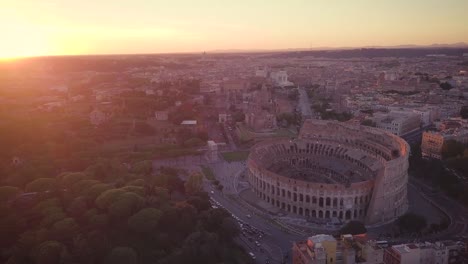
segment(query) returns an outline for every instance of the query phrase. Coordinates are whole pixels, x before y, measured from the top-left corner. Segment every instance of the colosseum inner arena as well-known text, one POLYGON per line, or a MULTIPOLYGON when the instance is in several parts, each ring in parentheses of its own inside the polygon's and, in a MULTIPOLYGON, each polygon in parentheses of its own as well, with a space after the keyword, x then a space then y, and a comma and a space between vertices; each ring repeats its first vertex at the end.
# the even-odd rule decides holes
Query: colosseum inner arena
POLYGON ((256 195, 270 204, 292 215, 309 219, 324 219, 338 218, 343 221, 358 220, 370 225, 386 223, 405 213, 408 207, 407 197, 408 163, 409 146, 403 139, 382 130, 369 127, 351 125, 334 121, 306 120, 297 139, 284 138, 264 141, 255 145, 252 149, 247 162, 249 182, 256 195))

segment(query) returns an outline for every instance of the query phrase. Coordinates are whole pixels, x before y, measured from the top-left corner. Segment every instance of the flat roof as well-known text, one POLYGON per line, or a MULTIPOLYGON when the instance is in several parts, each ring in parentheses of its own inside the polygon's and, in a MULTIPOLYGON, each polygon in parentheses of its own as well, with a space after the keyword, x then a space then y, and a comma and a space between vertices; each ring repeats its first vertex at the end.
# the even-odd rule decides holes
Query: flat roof
POLYGON ((197 120, 185 120, 181 122, 181 125, 197 125, 197 120))

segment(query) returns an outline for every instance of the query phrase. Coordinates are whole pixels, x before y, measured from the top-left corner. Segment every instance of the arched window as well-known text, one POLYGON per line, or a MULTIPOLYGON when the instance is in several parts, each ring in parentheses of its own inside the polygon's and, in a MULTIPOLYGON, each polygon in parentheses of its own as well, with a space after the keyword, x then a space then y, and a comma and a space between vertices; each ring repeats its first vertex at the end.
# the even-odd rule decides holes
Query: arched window
POLYGON ((345 214, 345 219, 347 220, 351 219, 351 211, 349 210, 347 210, 345 214))

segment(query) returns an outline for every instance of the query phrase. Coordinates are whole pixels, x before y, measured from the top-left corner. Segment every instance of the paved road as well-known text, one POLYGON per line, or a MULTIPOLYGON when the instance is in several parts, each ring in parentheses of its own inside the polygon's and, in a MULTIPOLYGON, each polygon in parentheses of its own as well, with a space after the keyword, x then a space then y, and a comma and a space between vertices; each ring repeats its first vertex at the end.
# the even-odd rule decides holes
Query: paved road
MULTIPOLYGON (((240 205, 239 203, 225 196, 218 191, 214 191, 209 195, 230 212, 244 222, 257 229, 262 231, 266 234, 262 239, 258 239, 264 252, 256 251, 252 252, 257 256, 257 263, 265 263, 266 259, 270 258, 273 263, 280 263, 281 256, 284 254, 291 256, 290 251, 293 241, 305 239, 305 237, 294 235, 280 229, 276 226, 271 224, 271 222, 257 215, 249 209, 240 205)), ((248 245, 253 250, 255 247, 248 245)))
POLYGON ((448 197, 440 191, 435 193, 434 193, 432 189, 422 181, 411 177, 410 179, 410 183, 418 187, 422 195, 436 206, 440 207, 451 219, 451 223, 448 229, 440 233, 436 237, 442 239, 458 236, 468 235, 468 209, 466 208, 458 202, 448 197))
POLYGON ((226 136, 227 136, 228 144, 229 142, 230 149, 234 151, 237 150, 237 147, 232 136, 231 132, 228 128, 228 126, 227 124, 223 124, 223 128, 226 136))
POLYGON ((301 113, 304 120, 308 118, 312 118, 313 117, 313 113, 307 93, 303 87, 302 87, 298 89, 299 93, 299 100, 298 104, 301 113))
POLYGON ((246 237, 242 236, 245 248, 256 255, 256 263, 265 263, 268 257, 272 263, 279 263, 282 258, 283 254, 289 253, 292 246, 292 242, 304 238, 287 232, 280 229, 277 225, 273 225, 271 220, 263 218, 258 214, 249 206, 244 203, 237 195, 238 193, 237 186, 240 175, 245 169, 245 162, 218 162, 220 163, 210 165, 217 178, 225 187, 222 193, 212 188, 208 182, 205 186, 205 190, 209 191, 211 198, 217 201, 222 207, 226 209, 242 221, 259 230, 265 232, 265 236, 261 240, 257 238, 252 241, 248 241, 246 237), (259 247, 254 244, 256 240, 262 245, 259 247), (263 252, 260 251, 260 247, 262 248, 263 252))
MULTIPOLYGON (((211 198, 218 202, 220 206, 226 209, 243 222, 265 233, 265 236, 257 239, 261 246, 255 245, 254 241, 249 241, 248 237, 240 236, 239 240, 247 250, 253 252, 256 256, 256 263, 265 263, 266 259, 270 259, 272 263, 280 263, 283 255, 288 254, 289 258, 286 263, 290 263, 292 242, 306 239, 307 235, 300 235, 290 232, 279 226, 263 213, 245 203, 242 199, 237 196, 237 182, 240 174, 245 168, 245 162, 232 163, 222 162, 214 164, 209 164, 213 169, 216 176, 225 187, 226 192, 222 193, 214 189, 208 181, 204 181, 204 188, 210 194, 211 198), (230 192, 230 196, 225 194, 230 192)), ((417 192, 433 205, 442 209, 452 220, 449 228, 445 231, 424 238, 427 239, 443 239, 452 238, 455 236, 468 234, 468 210, 458 203, 448 198, 442 193, 433 193, 430 187, 421 182, 415 182, 415 179, 411 178, 411 183, 410 188, 417 192)), ((204 163, 198 156, 189 158, 161 161, 155 161, 154 165, 192 165, 199 163, 204 163)), ((409 238, 401 238, 394 241, 406 242, 409 238)), ((380 230, 374 230, 376 234, 384 232, 385 226, 380 230)))
POLYGON ((422 134, 425 130, 429 128, 431 126, 428 126, 412 131, 406 134, 401 136, 404 139, 410 144, 421 142, 422 138, 422 134))

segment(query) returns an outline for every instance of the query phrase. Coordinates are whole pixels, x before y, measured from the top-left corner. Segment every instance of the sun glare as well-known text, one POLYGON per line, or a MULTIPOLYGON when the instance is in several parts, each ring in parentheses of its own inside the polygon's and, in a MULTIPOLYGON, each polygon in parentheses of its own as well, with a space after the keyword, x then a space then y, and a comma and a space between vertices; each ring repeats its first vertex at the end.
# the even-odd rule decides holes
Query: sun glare
POLYGON ((24 26, 10 26, 2 29, 2 41, 0 41, 0 58, 5 59, 13 59, 23 57, 46 55, 50 52, 51 44, 48 40, 46 35, 39 31, 34 29, 35 28, 29 29, 24 26))
POLYGON ((16 25, 0 25, 0 30, 2 38, 0 42, 0 60, 4 61, 27 57, 55 55, 73 55, 85 51, 85 47, 76 40, 76 38, 70 38, 64 35, 63 32, 59 32, 49 29, 22 24, 16 25))

